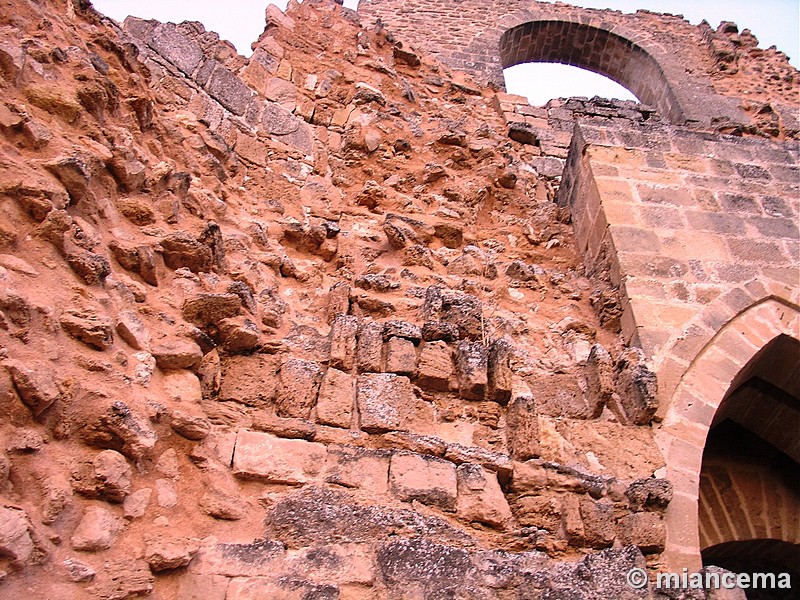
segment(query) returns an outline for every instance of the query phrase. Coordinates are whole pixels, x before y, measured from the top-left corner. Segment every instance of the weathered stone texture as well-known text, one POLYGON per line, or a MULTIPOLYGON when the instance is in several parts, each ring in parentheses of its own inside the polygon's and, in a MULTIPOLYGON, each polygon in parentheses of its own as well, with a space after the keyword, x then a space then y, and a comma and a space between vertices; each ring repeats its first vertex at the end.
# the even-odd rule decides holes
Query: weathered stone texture
POLYGON ((456 467, 450 462, 413 454, 396 454, 392 456, 389 474, 389 482, 392 492, 400 499, 406 501, 415 500, 447 510, 455 510, 457 494, 457 486, 456 467))
POLYGON ((317 421, 322 424, 345 428, 350 428, 355 398, 356 378, 334 368, 329 368, 325 373, 320 385, 316 409, 317 421))
POLYGON ((361 429, 368 432, 379 432, 395 430, 427 430, 426 424, 432 423, 432 408, 425 402, 417 397, 408 377, 385 373, 378 374, 364 374, 359 376, 357 386, 357 399, 361 429))
POLYGON ((237 436, 236 445, 233 458, 233 471, 238 477, 259 479, 267 482, 289 484, 303 484, 318 478, 324 466, 326 451, 325 446, 301 440, 282 439, 266 433, 250 431, 240 431, 237 436))
POLYGON ((646 11, 629 14, 523 0, 438 2, 362 1, 359 16, 331 1, 312 1, 265 9, 266 29, 249 59, 200 23, 162 24, 130 17, 121 29, 80 0, 15 4, 0 32, 0 410, 0 584, 8 597, 247 599, 254 598, 519 598, 654 599, 658 593, 630 588, 625 572, 696 564, 700 548, 748 538, 800 540, 796 497, 775 476, 797 452, 796 376, 798 216, 797 73, 775 49, 760 50, 751 34, 724 23, 717 29, 646 11), (643 102, 557 98, 540 107, 484 84, 506 66, 532 60, 561 61, 604 73, 628 86, 643 102), (748 428, 786 455, 758 469, 703 458, 719 439, 709 424, 748 428), (774 341, 775 359, 765 366, 751 359, 774 341))
POLYGON ((322 369, 315 363, 294 358, 288 358, 281 362, 276 400, 276 409, 279 416, 308 419, 317 399, 318 390, 323 374, 322 369))

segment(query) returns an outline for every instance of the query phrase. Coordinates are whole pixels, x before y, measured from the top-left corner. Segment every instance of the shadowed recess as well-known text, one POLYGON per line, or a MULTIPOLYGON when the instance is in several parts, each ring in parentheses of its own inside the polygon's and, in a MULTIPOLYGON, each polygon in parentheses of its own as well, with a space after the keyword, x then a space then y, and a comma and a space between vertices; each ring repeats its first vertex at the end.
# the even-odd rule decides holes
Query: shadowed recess
POLYGON ((500 56, 503 69, 524 63, 537 62, 562 63, 591 71, 607 77, 629 90, 642 102, 653 106, 670 120, 677 122, 683 120, 683 114, 660 66, 646 51, 629 40, 602 29, 566 21, 549 20, 528 22, 510 29, 503 34, 500 41, 500 56))

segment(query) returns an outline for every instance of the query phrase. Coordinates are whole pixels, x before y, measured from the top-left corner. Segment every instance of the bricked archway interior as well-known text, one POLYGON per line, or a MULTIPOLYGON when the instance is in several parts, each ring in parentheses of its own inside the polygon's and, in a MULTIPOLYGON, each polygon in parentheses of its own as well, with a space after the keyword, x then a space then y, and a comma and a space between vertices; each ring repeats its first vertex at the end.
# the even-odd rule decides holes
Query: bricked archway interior
POLYGON ((552 20, 526 22, 506 31, 500 38, 500 55, 502 67, 506 68, 525 63, 538 62, 559 63, 574 66, 594 72, 612 79, 632 92, 641 102, 653 106, 668 119, 677 122, 683 120, 682 112, 675 96, 659 64, 649 53, 633 42, 609 31, 576 22, 552 20))
MULTIPOLYGON (((699 530, 703 562, 742 572, 800 572, 800 371, 796 368, 800 354, 800 342, 787 335, 780 335, 764 347, 739 373, 716 413, 706 441, 700 477, 699 502, 699 530)), ((781 598, 785 596, 750 594, 748 598, 781 598)))
POLYGON ((758 590, 752 589, 747 591, 747 600, 789 600, 796 597, 796 583, 800 578, 800 573, 796 568, 797 557, 800 552, 798 545, 776 540, 753 540, 738 542, 729 542, 710 547, 703 551, 703 562, 708 565, 716 565, 731 571, 739 573, 789 573, 794 589, 780 590, 758 590))

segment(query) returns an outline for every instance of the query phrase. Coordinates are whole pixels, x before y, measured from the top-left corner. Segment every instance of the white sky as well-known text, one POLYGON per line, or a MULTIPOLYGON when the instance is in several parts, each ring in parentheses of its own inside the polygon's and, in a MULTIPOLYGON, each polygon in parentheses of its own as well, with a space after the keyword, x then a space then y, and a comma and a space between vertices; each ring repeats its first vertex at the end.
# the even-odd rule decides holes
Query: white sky
MULTIPOLYGON (((800 66, 800 2, 796 0, 729 0, 725 1, 677 0, 572 0, 570 4, 594 8, 610 8, 627 12, 644 9, 665 13, 681 14, 695 25, 705 18, 714 28, 723 20, 736 22, 741 30, 748 28, 755 34, 763 48, 775 45, 790 56, 792 64, 800 66)), ((201 21, 207 29, 215 31, 233 43, 241 54, 249 55, 251 45, 264 30, 264 11, 269 1, 248 0, 93 0, 93 5, 101 12, 119 21, 131 14, 141 17, 176 22, 187 20, 201 21)), ((634 98, 626 89, 599 75, 572 67, 541 63, 516 66, 506 70, 506 83, 509 92, 528 96, 533 104, 541 104, 554 97, 599 95, 605 97, 634 98)), ((355 8, 358 0, 345 0, 345 6, 355 8)), ((274 4, 284 7, 286 0, 275 0, 274 4)))

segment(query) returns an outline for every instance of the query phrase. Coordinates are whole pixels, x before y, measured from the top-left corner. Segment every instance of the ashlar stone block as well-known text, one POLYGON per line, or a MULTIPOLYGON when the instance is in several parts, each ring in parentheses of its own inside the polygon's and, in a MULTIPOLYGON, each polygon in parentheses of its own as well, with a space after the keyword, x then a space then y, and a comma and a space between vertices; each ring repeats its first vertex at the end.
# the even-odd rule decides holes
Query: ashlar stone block
POLYGON ((488 382, 488 348, 479 342, 461 341, 456 348, 456 369, 459 385, 460 395, 466 399, 483 400, 488 382))
POLYGON ((420 386, 427 389, 442 391, 447 391, 449 387, 449 381, 453 374, 453 363, 451 350, 445 341, 426 342, 420 351, 417 381, 420 386))
POLYGON ((417 369, 417 360, 416 349, 413 342, 407 339, 395 336, 390 338, 385 345, 385 371, 405 375, 413 375, 417 369))
POLYGON ((454 510, 456 506, 457 494, 457 485, 456 468, 454 464, 443 460, 411 453, 403 453, 392 456, 389 473, 390 490, 401 500, 406 501, 416 500, 425 504, 439 507, 445 510, 454 510))
POLYGON ((512 517, 511 510, 498 482, 496 474, 489 471, 478 465, 466 463, 459 466, 457 470, 458 495, 456 511, 459 517, 471 522, 479 522, 494 527, 500 528, 509 522, 512 517))
POLYGON ((360 416, 360 425, 362 430, 372 433, 400 430, 411 430, 425 434, 433 422, 433 410, 430 404, 418 398, 410 381, 407 377, 389 373, 376 373, 359 375, 357 386, 357 404, 360 416))
POLYGON ((233 460, 233 471, 236 476, 245 479, 257 479, 270 483, 297 485, 307 483, 316 479, 320 474, 325 464, 326 450, 324 445, 303 440, 278 438, 267 433, 246 430, 242 430, 238 433, 233 460))
POLYGON ((356 387, 356 378, 335 368, 328 368, 322 380, 317 401, 317 422, 327 425, 343 428, 350 428, 356 387))
POLYGON ((309 419, 311 411, 316 401, 320 382, 323 374, 321 368, 317 363, 291 357, 285 359, 281 365, 278 390, 276 401, 276 411, 279 416, 305 419, 309 419))
POLYGON ((357 317, 340 314, 336 315, 331 326, 330 337, 331 350, 330 351, 330 366, 347 371, 351 370, 355 363, 357 344, 357 335, 359 320, 357 317))

